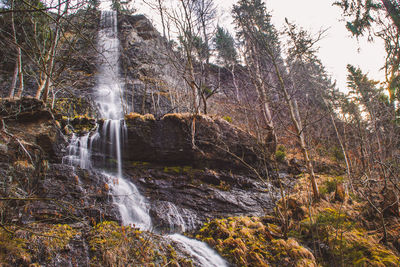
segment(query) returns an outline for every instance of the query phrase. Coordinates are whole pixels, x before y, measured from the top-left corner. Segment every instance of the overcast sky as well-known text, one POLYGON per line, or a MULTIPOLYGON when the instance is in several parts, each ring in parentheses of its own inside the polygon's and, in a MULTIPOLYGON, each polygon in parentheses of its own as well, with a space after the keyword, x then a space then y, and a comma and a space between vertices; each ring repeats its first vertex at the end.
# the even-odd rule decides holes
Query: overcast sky
MULTIPOLYGON (((322 62, 325 66, 328 72, 337 83, 338 87, 343 90, 346 86, 346 78, 347 74, 346 65, 351 64, 361 67, 364 72, 368 72, 371 79, 383 80, 383 72, 379 70, 383 66, 384 60, 384 49, 383 44, 380 40, 376 39, 374 43, 369 43, 363 38, 358 41, 350 36, 350 34, 345 27, 341 17, 341 12, 340 8, 331 6, 334 0, 267 0, 266 5, 268 9, 272 14, 272 21, 278 30, 283 29, 285 16, 290 22, 294 22, 312 33, 316 33, 321 29, 328 29, 325 38, 318 43, 320 49, 318 54, 322 62)), ((219 7, 219 23, 233 32, 232 23, 232 19, 230 15, 232 6, 237 0, 214 0, 215 4, 219 7)), ((155 24, 155 14, 151 14, 148 10, 139 5, 139 11, 153 18, 155 24)), ((141 0, 136 0, 137 5, 141 0)))

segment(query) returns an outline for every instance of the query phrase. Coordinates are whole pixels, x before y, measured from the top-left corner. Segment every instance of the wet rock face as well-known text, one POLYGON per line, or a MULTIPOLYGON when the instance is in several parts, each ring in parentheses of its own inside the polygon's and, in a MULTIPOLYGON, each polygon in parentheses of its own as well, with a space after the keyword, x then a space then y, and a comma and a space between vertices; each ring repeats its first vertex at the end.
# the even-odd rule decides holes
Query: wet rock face
POLYGON ((75 170, 73 167, 62 164, 52 164, 47 172, 46 177, 38 182, 37 189, 37 194, 43 198, 57 201, 40 201, 34 202, 27 209, 29 214, 33 214, 35 218, 30 217, 25 220, 33 219, 38 220, 44 217, 50 217, 55 214, 61 215, 60 219, 65 218, 64 223, 75 223, 83 218, 89 218, 93 222, 99 222, 105 220, 118 220, 119 216, 118 211, 112 202, 108 187, 105 183, 106 179, 100 173, 90 172, 86 170, 75 170))
POLYGON ((127 146, 125 146, 123 155, 126 160, 135 161, 143 161, 163 163, 167 165, 189 165, 195 168, 205 168, 230 170, 235 169, 244 169, 249 170, 248 165, 258 169, 259 168, 268 167, 268 163, 262 162, 261 156, 264 154, 267 158, 269 154, 262 145, 258 144, 256 139, 247 133, 223 120, 218 119, 214 120, 206 116, 198 116, 194 117, 188 114, 168 114, 159 120, 149 119, 142 117, 135 117, 127 120, 128 132, 127 146), (194 137, 192 140, 192 132, 194 132, 194 137))
POLYGON ((239 172, 233 173, 228 171, 204 169, 194 169, 188 166, 175 166, 171 167, 145 163, 135 162, 125 166, 125 174, 132 179, 142 193, 148 198, 150 205, 150 212, 155 228, 161 231, 168 231, 179 232, 190 231, 199 227, 209 219, 216 218, 242 215, 247 214, 260 216, 267 211, 271 211, 278 196, 274 187, 265 185, 249 172, 239 172))

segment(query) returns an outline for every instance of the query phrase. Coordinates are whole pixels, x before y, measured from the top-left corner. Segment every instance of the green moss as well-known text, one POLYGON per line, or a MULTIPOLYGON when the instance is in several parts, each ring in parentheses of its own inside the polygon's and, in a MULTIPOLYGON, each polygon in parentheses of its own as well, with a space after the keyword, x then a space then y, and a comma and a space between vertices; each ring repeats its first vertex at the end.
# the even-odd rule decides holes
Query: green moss
POLYGON ((199 231, 196 237, 206 242, 232 263, 239 266, 300 266, 299 263, 305 260, 315 263, 314 256, 308 250, 301 246, 293 239, 286 240, 280 239, 273 239, 270 233, 272 229, 262 223, 261 219, 257 217, 232 217, 224 219, 215 219, 205 224, 199 231))
POLYGON ((187 173, 191 172, 192 171, 192 167, 190 166, 183 166, 182 171, 182 172, 187 173))
POLYGON ((76 115, 72 117, 67 117, 63 116, 61 120, 61 125, 67 135, 70 130, 71 130, 76 133, 86 133, 92 131, 96 126, 96 119, 92 117, 90 117, 86 115, 76 115))
POLYGON ((332 159, 338 162, 344 161, 344 158, 343 151, 338 147, 335 146, 330 149, 330 150, 332 157, 332 159))
POLYGON ((152 266, 168 266, 172 262, 178 263, 182 266, 193 266, 189 261, 180 257, 172 246, 161 241, 154 235, 129 226, 120 226, 115 222, 105 221, 93 227, 89 234, 89 245, 91 252, 91 266, 152 266))
POLYGON ((130 113, 126 115, 125 114, 125 119, 129 124, 129 121, 143 121, 141 122, 148 121, 155 121, 155 119, 154 115, 150 114, 140 115, 142 114, 136 113, 130 113))
POLYGON ((92 107, 90 103, 84 98, 60 98, 56 100, 54 108, 54 112, 63 116, 71 118, 78 115, 95 116, 95 112, 92 107))
POLYGON ((164 167, 164 172, 169 173, 173 173, 180 174, 182 172, 182 168, 177 166, 173 167, 164 167))
POLYGON ((63 254, 76 236, 81 235, 81 232, 74 230, 71 226, 64 224, 50 225, 52 224, 43 224, 33 223, 35 224, 26 225, 22 228, 18 226, 8 226, 9 233, 3 229, 0 229, 0 265, 4 263, 11 264, 3 266, 40 266, 37 262, 38 260, 50 263, 56 258, 63 254))
POLYGON ((164 167, 164 172, 168 173, 181 174, 190 174, 193 170, 191 166, 168 166, 164 167))
POLYGON ((227 183, 224 181, 220 181, 220 184, 217 186, 215 187, 223 191, 229 191, 231 188, 231 186, 227 183))
POLYGON ((132 166, 137 167, 145 167, 150 165, 150 162, 134 161, 130 164, 132 164, 132 166))
POLYGON ((275 157, 276 161, 280 162, 284 162, 284 161, 286 157, 286 153, 282 151, 279 151, 279 150, 275 152, 275 157))
POLYGON ((359 227, 344 213, 331 208, 327 208, 313 216, 312 219, 308 218, 304 220, 300 223, 300 232, 304 241, 311 240, 326 244, 330 248, 326 251, 335 262, 341 262, 348 266, 400 266, 400 259, 394 253, 377 242, 378 238, 372 235, 368 235, 366 231, 359 227), (314 240, 317 236, 318 240, 314 240))
MULTIPOLYGON (((8 232, 1 228, 0 231, 0 263, 8 263, 12 265, 16 265, 17 263, 22 264, 28 264, 32 263, 32 256, 27 247, 25 240, 20 238, 16 238, 13 234, 8 232)), ((10 230, 14 230, 11 227, 10 230)))
POLYGON ((43 238, 42 242, 47 248, 48 249, 53 251, 54 250, 56 251, 65 249, 66 247, 69 243, 78 233, 77 231, 71 228, 71 226, 64 224, 65 225, 59 224, 52 226, 48 231, 47 231, 42 234, 45 236, 47 236, 47 238, 43 238))

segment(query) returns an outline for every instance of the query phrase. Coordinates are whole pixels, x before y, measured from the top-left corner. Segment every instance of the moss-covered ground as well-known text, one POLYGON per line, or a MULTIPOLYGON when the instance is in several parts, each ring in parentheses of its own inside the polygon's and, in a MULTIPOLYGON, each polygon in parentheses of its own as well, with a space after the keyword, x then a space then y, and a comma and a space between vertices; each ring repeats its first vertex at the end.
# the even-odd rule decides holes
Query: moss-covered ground
MULTIPOLYGON (((365 203, 354 198, 352 200, 347 194, 341 202, 337 199, 338 190, 345 181, 344 177, 335 177, 326 175, 319 178, 319 184, 322 195, 321 200, 309 203, 308 192, 308 178, 301 175, 292 194, 277 202, 276 214, 260 217, 235 217, 215 219, 207 223, 195 234, 196 238, 205 241, 233 264, 239 266, 400 266, 400 258, 397 251, 389 242, 385 242, 382 237, 382 231, 372 231, 365 227, 365 203), (284 225, 288 225, 286 230, 284 225)), ((396 233, 388 230, 391 235, 396 235, 396 233)))
POLYGON ((212 220, 201 228, 195 237, 206 242, 232 263, 238 266, 316 266, 316 263, 313 255, 309 250, 302 246, 294 239, 290 238, 285 240, 272 235, 278 226, 268 224, 262 221, 262 218, 256 217, 230 217, 228 218, 212 220))

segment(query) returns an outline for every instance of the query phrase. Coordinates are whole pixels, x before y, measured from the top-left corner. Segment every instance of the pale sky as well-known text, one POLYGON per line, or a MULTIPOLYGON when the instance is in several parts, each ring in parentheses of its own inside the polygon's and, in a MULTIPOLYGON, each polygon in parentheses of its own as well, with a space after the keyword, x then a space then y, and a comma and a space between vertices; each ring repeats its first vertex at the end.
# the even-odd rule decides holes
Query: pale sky
MULTIPOLYGON (((341 12, 340 8, 332 5, 333 0, 266 0, 267 9, 272 13, 272 22, 278 30, 283 29, 285 17, 291 22, 293 22, 312 33, 316 33, 321 29, 328 29, 325 38, 318 43, 320 49, 318 55, 332 79, 337 81, 337 85, 341 90, 345 90, 346 86, 346 78, 347 74, 346 65, 351 64, 360 67, 365 73, 369 73, 370 79, 383 80, 384 73, 379 69, 383 66, 384 60, 384 49, 383 42, 376 38, 374 43, 367 42, 365 38, 361 38, 358 42, 355 38, 351 38, 350 34, 345 27, 345 22, 341 21, 341 12)), ((215 4, 219 7, 219 24, 229 29, 233 35, 233 25, 230 13, 232 7, 236 0, 214 0, 215 4)), ((149 14, 148 9, 144 8, 139 4, 140 0, 136 0, 136 6, 139 6, 139 11, 153 18, 153 23, 157 24, 155 14, 149 14)))

